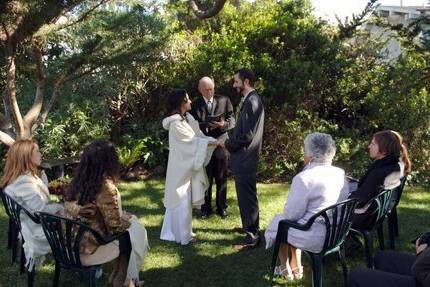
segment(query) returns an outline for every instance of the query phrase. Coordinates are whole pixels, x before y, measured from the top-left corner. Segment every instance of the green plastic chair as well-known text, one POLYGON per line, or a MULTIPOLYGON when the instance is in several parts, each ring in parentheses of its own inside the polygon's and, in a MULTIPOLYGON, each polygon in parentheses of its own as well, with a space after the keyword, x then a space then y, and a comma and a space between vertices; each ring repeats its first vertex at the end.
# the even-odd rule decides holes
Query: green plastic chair
POLYGON ((384 238, 381 226, 382 226, 383 222, 386 217, 390 207, 393 190, 391 189, 383 189, 380 193, 371 199, 367 202, 368 207, 367 212, 372 217, 372 221, 367 229, 351 228, 351 230, 363 236, 365 243, 365 253, 367 265, 368 269, 373 267, 373 233, 377 229, 380 248, 382 251, 384 248, 384 238))
POLYGON ((326 234, 323 247, 320 253, 315 253, 304 250, 301 250, 311 258, 312 266, 312 286, 317 287, 322 286, 323 280, 322 276, 323 266, 323 258, 327 255, 337 252, 342 266, 345 285, 347 278, 347 267, 345 259, 344 241, 351 225, 357 200, 355 199, 349 199, 328 207, 313 216, 304 224, 300 224, 287 220, 281 220, 278 226, 278 230, 274 247, 270 277, 270 282, 273 283, 273 277, 276 264, 281 243, 288 243, 288 231, 290 228, 302 230, 304 231, 309 230, 316 220, 325 225, 326 229, 326 234))
MULTIPOLYGON (((97 242, 101 245, 107 244, 115 240, 119 240, 120 253, 129 255, 131 250, 131 245, 129 235, 127 231, 107 237, 102 235, 97 231, 82 223, 74 220, 43 212, 37 212, 39 217, 46 237, 51 247, 53 256, 55 260, 55 272, 53 284, 54 287, 60 286, 59 283, 61 269, 68 269, 77 272, 83 276, 90 287, 96 287, 96 271, 102 265, 85 266, 81 264, 80 249, 80 245, 84 235, 88 233, 93 235, 97 242)), ((85 280, 82 281, 85 285, 85 280)))
MULTIPOLYGON (((397 207, 400 201, 407 178, 408 177, 404 176, 400 180, 400 184, 398 187, 394 188, 389 209, 387 216, 388 229, 390 244, 390 248, 394 250, 395 248, 395 237, 399 236, 398 218, 397 211, 397 207)), ((383 234, 383 225, 379 225, 381 230, 377 234, 383 234)))

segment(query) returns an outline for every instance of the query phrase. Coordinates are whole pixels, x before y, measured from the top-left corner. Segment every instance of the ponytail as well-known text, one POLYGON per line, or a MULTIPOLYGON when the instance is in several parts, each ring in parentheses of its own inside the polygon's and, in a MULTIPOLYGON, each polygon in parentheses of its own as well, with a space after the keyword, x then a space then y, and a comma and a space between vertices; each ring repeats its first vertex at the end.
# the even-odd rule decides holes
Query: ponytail
POLYGON ((405 171, 404 169, 405 174, 407 174, 411 172, 411 162, 409 157, 407 148, 406 147, 402 141, 401 146, 401 159, 405 166, 405 171))

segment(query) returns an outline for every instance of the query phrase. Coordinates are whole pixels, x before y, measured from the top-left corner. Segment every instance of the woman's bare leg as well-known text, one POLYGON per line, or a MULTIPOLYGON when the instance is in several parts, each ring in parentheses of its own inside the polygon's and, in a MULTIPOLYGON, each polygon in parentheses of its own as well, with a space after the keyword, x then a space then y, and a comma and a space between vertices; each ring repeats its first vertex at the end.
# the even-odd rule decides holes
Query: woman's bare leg
POLYGON ((286 270, 285 274, 292 274, 291 269, 289 262, 289 253, 290 245, 281 243, 280 248, 278 255, 281 267, 282 270, 286 270))
POLYGON ((290 265, 293 270, 297 268, 302 266, 301 261, 301 250, 296 248, 295 247, 290 245, 291 252, 291 256, 290 265))
POLYGON ((295 246, 290 246, 291 252, 291 258, 290 263, 291 269, 293 274, 296 279, 301 279, 303 275, 303 268, 301 262, 301 250, 294 247, 295 246))

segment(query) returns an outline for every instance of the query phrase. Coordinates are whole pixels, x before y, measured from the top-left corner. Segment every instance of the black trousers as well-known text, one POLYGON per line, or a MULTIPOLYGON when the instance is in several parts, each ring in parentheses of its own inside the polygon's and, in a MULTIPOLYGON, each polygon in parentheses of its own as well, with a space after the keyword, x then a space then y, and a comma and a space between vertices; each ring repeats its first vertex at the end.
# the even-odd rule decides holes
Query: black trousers
POLYGON ((214 152, 210 161, 206 168, 206 170, 209 182, 209 187, 205 194, 205 202, 201 208, 202 212, 212 212, 212 186, 215 179, 216 186, 216 203, 217 211, 223 210, 227 208, 226 200, 227 190, 227 180, 228 158, 228 154, 226 148, 217 147, 214 152))
POLYGON ((349 273, 348 280, 348 287, 415 287, 416 285, 415 280, 411 273, 411 268, 416 258, 416 256, 412 254, 404 253, 393 251, 380 251, 375 254, 375 270, 361 267, 356 269, 349 273))
POLYGON ((246 174, 235 174, 235 183, 237 195, 238 202, 241 218, 243 228, 246 233, 253 238, 259 237, 259 209, 257 192, 256 183, 257 185, 256 177, 256 173, 248 173, 246 174))

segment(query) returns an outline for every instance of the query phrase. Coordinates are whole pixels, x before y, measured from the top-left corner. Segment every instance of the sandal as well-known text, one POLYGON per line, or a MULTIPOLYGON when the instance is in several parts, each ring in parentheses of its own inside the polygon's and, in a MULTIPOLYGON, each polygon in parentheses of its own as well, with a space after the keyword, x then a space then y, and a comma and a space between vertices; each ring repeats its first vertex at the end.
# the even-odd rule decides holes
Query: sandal
POLYGON ((284 276, 287 281, 294 280, 294 276, 293 275, 288 269, 288 267, 283 268, 282 266, 275 266, 274 275, 277 276, 284 276))
POLYGON ((299 280, 303 278, 303 266, 302 266, 292 269, 292 274, 294 278, 294 279, 299 280))

